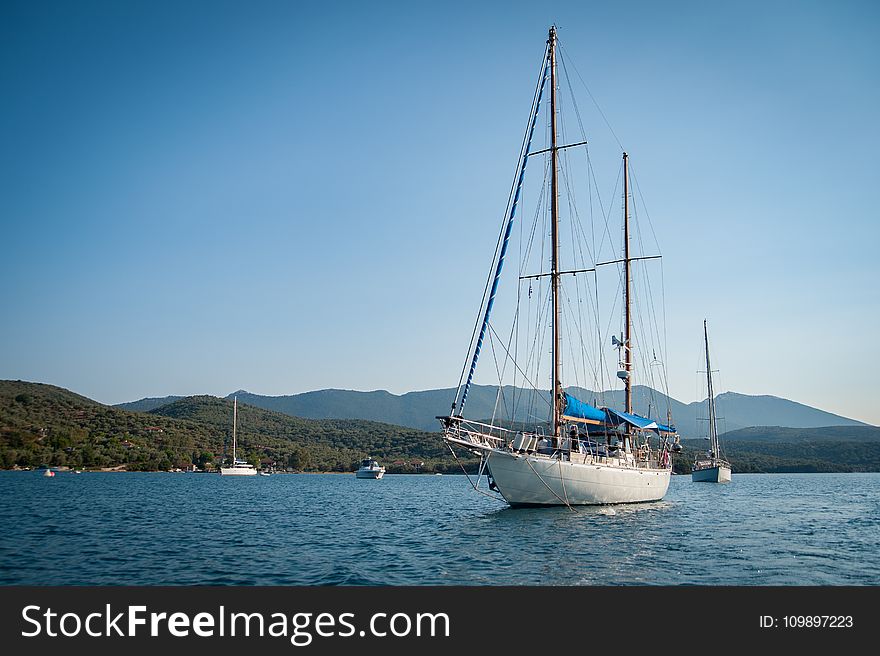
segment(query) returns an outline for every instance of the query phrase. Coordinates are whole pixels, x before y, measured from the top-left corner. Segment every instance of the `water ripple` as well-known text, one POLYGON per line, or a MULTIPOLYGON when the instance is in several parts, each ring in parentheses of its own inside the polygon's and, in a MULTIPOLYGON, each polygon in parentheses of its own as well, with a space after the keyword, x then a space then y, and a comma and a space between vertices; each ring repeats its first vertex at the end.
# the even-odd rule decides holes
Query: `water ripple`
POLYGON ((380 481, 360 481, 349 475, 282 475, 237 479, 210 475, 149 473, 66 474, 47 479, 34 472, 0 472, 0 584, 174 585, 645 585, 880 585, 880 474, 735 475, 732 485, 695 485, 685 476, 673 477, 667 497, 658 503, 614 507, 511 509, 504 503, 473 493, 463 476, 388 476, 380 481))

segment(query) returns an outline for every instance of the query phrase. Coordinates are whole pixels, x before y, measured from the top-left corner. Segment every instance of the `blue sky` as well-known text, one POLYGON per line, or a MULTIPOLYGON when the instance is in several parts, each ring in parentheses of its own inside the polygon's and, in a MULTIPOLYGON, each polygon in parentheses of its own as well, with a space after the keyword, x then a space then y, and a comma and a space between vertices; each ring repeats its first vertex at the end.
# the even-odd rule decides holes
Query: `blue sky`
POLYGON ((709 318, 714 358, 725 390, 781 396, 876 424, 880 423, 878 213, 877 204, 880 86, 880 8, 873 2, 605 3, 581 2, 107 2, 5 2, 0 9, 0 117, 3 320, 0 324, 0 377, 53 383, 106 403, 167 394, 226 394, 240 387, 261 394, 288 394, 330 387, 401 392, 456 384, 504 205, 546 36, 551 22, 631 156, 663 250, 671 395, 694 401, 703 317, 709 318))

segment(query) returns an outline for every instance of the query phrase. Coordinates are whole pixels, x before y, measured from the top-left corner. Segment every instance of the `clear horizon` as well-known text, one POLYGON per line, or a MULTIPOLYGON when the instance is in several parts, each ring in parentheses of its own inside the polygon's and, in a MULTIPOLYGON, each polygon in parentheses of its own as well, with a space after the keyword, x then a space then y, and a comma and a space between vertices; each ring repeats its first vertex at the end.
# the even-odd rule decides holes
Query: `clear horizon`
POLYGON ((8 2, 0 10, 0 71, 8 99, 2 108, 3 238, 4 321, 0 323, 0 378, 50 383, 108 404, 168 395, 225 394, 238 389, 273 397, 331 388, 400 393, 456 386, 491 255, 547 30, 552 23, 633 159, 664 254, 669 395, 684 403, 697 402, 703 319, 708 318, 717 391, 780 397, 874 425, 880 424, 880 347, 870 334, 880 322, 880 224, 871 193, 879 176, 880 7, 870 2, 745 2, 723 7, 685 1, 590 7, 577 3, 324 3, 320 7, 284 2, 8 2))

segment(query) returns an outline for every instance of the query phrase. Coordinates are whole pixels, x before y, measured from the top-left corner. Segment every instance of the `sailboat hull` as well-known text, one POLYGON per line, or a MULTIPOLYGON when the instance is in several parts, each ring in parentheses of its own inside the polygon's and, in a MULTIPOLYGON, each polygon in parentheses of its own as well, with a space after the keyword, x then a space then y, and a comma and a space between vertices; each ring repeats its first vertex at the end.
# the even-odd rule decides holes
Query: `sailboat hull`
POLYGON ((253 476, 257 474, 257 469, 250 467, 245 468, 243 467, 221 467, 220 471, 221 475, 228 476, 253 476))
POLYGON ((669 486, 671 469, 651 469, 590 463, 584 464, 512 453, 502 450, 492 450, 486 463, 490 474, 501 495, 511 506, 592 505, 632 503, 656 501, 662 499, 669 486))
POLYGON ((705 482, 722 483, 731 481, 731 471, 730 467, 722 466, 717 466, 700 469, 692 471, 692 482, 705 482))
POLYGON ((361 479, 375 479, 377 480, 382 478, 385 472, 385 469, 377 470, 356 470, 356 478, 361 479))

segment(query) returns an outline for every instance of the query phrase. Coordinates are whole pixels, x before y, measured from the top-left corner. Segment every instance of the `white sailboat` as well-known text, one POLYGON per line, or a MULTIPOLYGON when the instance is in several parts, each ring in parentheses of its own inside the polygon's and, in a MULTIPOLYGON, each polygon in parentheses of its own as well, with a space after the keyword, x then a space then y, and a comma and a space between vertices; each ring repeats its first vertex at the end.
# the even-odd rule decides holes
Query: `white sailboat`
POLYGON ((246 461, 237 459, 236 449, 237 435, 237 397, 234 397, 233 434, 233 464, 230 466, 221 466, 220 471, 221 475, 248 476, 257 475, 257 469, 246 461))
MULTIPOLYGON (((443 426, 443 437, 452 452, 461 447, 480 457, 480 475, 473 487, 478 488, 483 473, 488 476, 490 490, 497 492, 512 506, 535 506, 609 504, 657 501, 666 495, 672 469, 671 453, 681 451, 677 434, 667 415, 667 424, 636 414, 633 409, 633 384, 634 346, 632 284, 632 262, 659 256, 637 257, 630 250, 630 188, 628 157, 623 152, 623 258, 579 268, 563 267, 560 261, 560 150, 587 143, 557 144, 557 36, 555 27, 551 27, 519 166, 508 206, 509 210, 496 251, 494 276, 487 282, 482 323, 475 326, 469 353, 470 367, 465 384, 466 361, 450 415, 438 417, 443 426), (550 324, 552 361, 548 432, 541 426, 517 430, 516 425, 464 419, 463 412, 484 338, 500 340, 489 322, 529 158, 542 152, 548 158, 544 177, 549 180, 550 272, 519 278, 549 281, 548 310, 535 323, 550 324), (622 337, 611 339, 620 354, 620 370, 617 375, 624 385, 624 407, 620 410, 586 404, 567 392, 562 381, 562 337, 570 337, 570 323, 564 335, 562 328, 563 304, 569 298, 561 290, 562 278, 569 280, 605 264, 622 265, 622 283, 624 314, 622 337), (549 121, 549 148, 532 152, 531 145, 547 80, 550 94, 549 121)), ((563 174, 566 187, 572 184, 572 176, 563 174)), ((527 298, 532 299, 531 282, 527 298)), ((499 380, 499 396, 504 388, 499 380)), ((580 342, 569 348, 580 349, 580 342)), ((522 371, 515 360, 513 366, 522 371)))
POLYGON ((721 451, 717 428, 717 420, 709 354, 708 337, 706 320, 704 320, 705 353, 708 395, 707 399, 708 415, 708 430, 709 448, 705 454, 696 458, 692 468, 692 482, 707 482, 722 483, 731 481, 731 467, 729 462, 723 458, 721 451))

